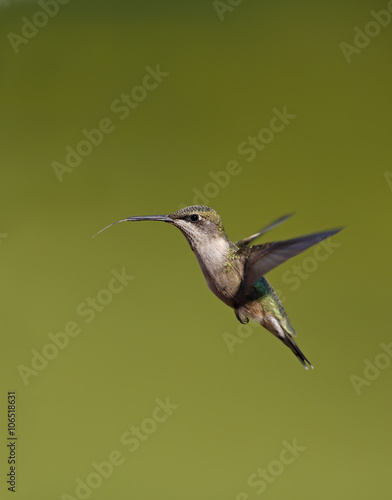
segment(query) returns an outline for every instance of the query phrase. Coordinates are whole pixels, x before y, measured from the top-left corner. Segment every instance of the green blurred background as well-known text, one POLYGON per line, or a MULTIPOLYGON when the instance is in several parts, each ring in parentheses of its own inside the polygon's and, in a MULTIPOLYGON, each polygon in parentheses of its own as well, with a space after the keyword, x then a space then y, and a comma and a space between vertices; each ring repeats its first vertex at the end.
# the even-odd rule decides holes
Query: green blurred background
POLYGON ((389 499, 392 439, 390 427, 392 363, 379 345, 392 343, 390 315, 392 174, 391 157, 392 22, 386 27, 367 26, 374 34, 346 59, 339 44, 354 44, 355 26, 363 30, 373 18, 370 12, 387 9, 387 1, 245 1, 241 2, 74 1, 65 5, 33 36, 13 49, 8 33, 22 34, 23 17, 30 21, 42 7, 33 3, 1 2, 0 7, 1 262, 1 301, 2 305, 0 423, 2 499, 7 496, 7 391, 17 392, 17 491, 20 499, 132 499, 245 500, 263 497, 274 499, 389 499), (245 237, 280 215, 295 211, 297 216, 267 235, 269 239, 283 239, 342 225, 347 227, 333 239, 335 246, 326 260, 317 260, 314 248, 271 272, 268 277, 284 299, 285 308, 298 334, 298 343, 316 368, 307 373, 289 351, 261 327, 242 331, 232 311, 209 292, 195 258, 180 232, 164 224, 117 225, 93 240, 90 236, 107 224, 131 215, 170 213, 193 202, 198 191, 223 217, 227 233, 233 240, 245 237), (251 161, 237 151, 238 145, 269 125, 275 109, 285 110, 296 117, 251 161), (113 128, 76 167, 58 177, 52 162, 65 164, 66 146, 73 148, 106 117, 113 128), (124 119, 110 107, 125 93, 143 97, 142 83, 148 68, 158 67, 167 74, 124 119), (56 355, 46 345, 72 321, 82 330, 56 355), (141 424, 152 432, 133 453, 121 441, 121 435, 141 424), (53 357, 42 370, 21 378, 21 366, 32 368, 33 349, 42 354, 44 348, 53 357), (159 398, 180 406, 163 423, 150 421, 159 398), (107 461, 117 449, 123 462, 101 481, 92 464, 107 461), (105 293, 114 271, 133 276, 113 297, 105 293), (211 178, 234 160, 241 171, 218 186, 211 178), (291 463, 281 464, 285 441, 301 448, 291 463), (96 315, 85 313, 88 296, 106 303, 96 315), (253 485, 259 469, 266 469, 269 479, 253 485), (229 334, 239 339, 230 352, 226 341, 229 334), (77 491, 77 478, 94 486, 77 491), (366 359, 384 368, 368 368, 364 379, 366 359), (293 280, 296 264, 306 277, 293 280))

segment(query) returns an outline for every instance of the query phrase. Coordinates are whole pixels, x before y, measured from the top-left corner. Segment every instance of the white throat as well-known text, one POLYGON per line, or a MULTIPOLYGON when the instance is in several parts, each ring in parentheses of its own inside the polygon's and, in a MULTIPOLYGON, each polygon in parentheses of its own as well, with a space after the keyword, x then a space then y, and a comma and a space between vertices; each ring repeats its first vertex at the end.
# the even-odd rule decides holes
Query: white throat
POLYGON ((212 237, 195 245, 195 253, 204 274, 214 275, 219 270, 224 267, 227 261, 227 255, 229 248, 229 243, 225 238, 219 237, 212 237))

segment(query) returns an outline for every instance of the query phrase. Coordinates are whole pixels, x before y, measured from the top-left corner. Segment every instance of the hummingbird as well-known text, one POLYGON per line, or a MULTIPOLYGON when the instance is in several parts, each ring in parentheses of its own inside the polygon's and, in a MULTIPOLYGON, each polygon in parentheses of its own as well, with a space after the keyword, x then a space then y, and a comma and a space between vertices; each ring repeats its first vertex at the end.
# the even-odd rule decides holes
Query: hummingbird
POLYGON ((127 221, 161 221, 177 227, 185 237, 197 259, 209 288, 220 300, 233 309, 238 320, 245 325, 251 319, 260 324, 290 348, 295 355, 306 369, 314 367, 300 349, 294 339, 296 333, 275 291, 265 277, 268 272, 284 262, 323 240, 332 236, 343 228, 338 228, 281 241, 276 241, 255 245, 249 244, 293 215, 289 214, 279 218, 255 234, 233 243, 226 235, 220 215, 210 207, 199 205, 184 208, 168 215, 132 216, 113 223, 100 230, 95 236, 115 224, 127 221))

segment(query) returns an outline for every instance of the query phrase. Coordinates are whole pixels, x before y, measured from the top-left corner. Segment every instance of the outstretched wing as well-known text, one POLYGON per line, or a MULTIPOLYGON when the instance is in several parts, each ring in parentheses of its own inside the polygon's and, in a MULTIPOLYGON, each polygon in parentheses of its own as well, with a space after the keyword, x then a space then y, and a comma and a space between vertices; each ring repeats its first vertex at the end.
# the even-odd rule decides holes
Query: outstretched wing
POLYGON ((235 242, 235 244, 238 248, 242 248, 248 245, 253 241, 270 230, 274 228, 294 215, 294 213, 292 213, 283 216, 277 219, 261 230, 261 231, 239 241, 235 242))
POLYGON ((272 242, 247 248, 239 251, 248 253, 248 257, 246 260, 244 278, 244 292, 249 291, 251 286, 261 277, 280 264, 304 251, 308 248, 333 235, 340 231, 343 228, 336 229, 312 234, 288 240, 272 242))

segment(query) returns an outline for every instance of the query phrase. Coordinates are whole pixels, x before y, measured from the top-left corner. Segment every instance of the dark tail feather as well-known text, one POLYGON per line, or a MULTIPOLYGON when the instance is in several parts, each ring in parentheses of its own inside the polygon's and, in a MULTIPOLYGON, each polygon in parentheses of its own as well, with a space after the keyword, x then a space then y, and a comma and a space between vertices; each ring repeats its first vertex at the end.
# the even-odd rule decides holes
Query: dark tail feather
POLYGON ((283 341, 283 343, 289 347, 299 360, 303 366, 307 369, 308 369, 308 364, 313 370, 313 366, 300 349, 292 337, 288 334, 287 334, 283 340, 280 336, 279 338, 283 341))

